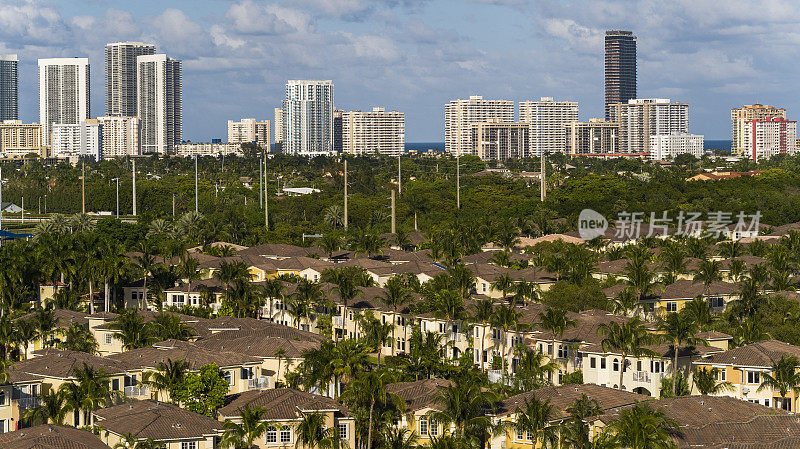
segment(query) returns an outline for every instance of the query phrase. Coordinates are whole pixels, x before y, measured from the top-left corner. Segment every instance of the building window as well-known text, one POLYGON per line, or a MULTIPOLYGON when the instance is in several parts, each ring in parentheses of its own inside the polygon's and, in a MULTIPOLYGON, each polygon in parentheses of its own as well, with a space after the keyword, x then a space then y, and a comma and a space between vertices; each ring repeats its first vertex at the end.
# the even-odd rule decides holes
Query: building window
POLYGON ((120 379, 116 378, 111 380, 113 381, 111 382, 112 386, 112 391, 119 391, 119 380, 120 379))
POLYGON ((429 429, 430 435, 435 437, 439 435, 439 429, 438 424, 435 420, 434 418, 430 418, 429 427, 429 429))
POLYGON ((619 371, 619 363, 618 359, 614 358, 612 364, 612 368, 615 372, 619 371))
POLYGON ((0 406, 4 406, 9 404, 6 403, 6 391, 4 390, 0 390, 0 406))
POLYGON ((754 371, 748 371, 747 374, 747 383, 750 384, 760 384, 760 372, 754 371))
POLYGON ((601 358, 600 361, 601 369, 606 369, 607 367, 607 360, 605 358, 601 358))
POLYGON ((419 420, 419 434, 422 436, 427 436, 428 434, 428 423, 427 418, 423 417, 422 416, 419 420))
POLYGON ((590 357, 590 368, 596 368, 596 358, 594 357, 590 357))
POLYGON ((104 344, 108 345, 112 345, 113 343, 114 337, 113 333, 105 333, 104 336, 104 344))
POLYGON ((234 385, 234 377, 231 372, 226 370, 227 371, 223 371, 223 375, 225 379, 228 383, 230 385, 234 385))
POLYGON ((666 311, 669 312, 676 312, 677 310, 677 302, 673 301, 670 301, 666 303, 666 311))
POLYGON ((254 371, 253 367, 242 367, 241 369, 240 378, 244 380, 253 379, 254 377, 254 371))
POLYGON ((492 331, 492 338, 496 340, 499 340, 501 337, 501 333, 500 329, 493 328, 492 331))
POLYGON ((522 428, 518 427, 517 426, 516 433, 516 440, 519 441, 523 441, 524 436, 524 432, 522 428))
POLYGON ((724 301, 722 297, 714 297, 710 298, 711 307, 716 308, 720 308, 724 307, 724 301))
POLYGON ((277 443, 278 439, 278 433, 276 428, 274 427, 268 427, 266 433, 266 443, 277 443))
POLYGON ((339 437, 342 439, 348 439, 348 425, 345 423, 339 423, 337 427, 338 427, 339 437))
POLYGON ((286 443, 291 442, 291 430, 289 427, 285 426, 281 428, 280 435, 280 442, 282 443, 286 443))
POLYGON ((642 371, 642 362, 643 361, 639 360, 637 362, 637 371, 642 371))
POLYGON ((532 441, 533 437, 532 432, 530 431, 526 431, 526 433, 525 437, 527 441, 532 441))
POLYGON ((198 449, 198 445, 196 441, 190 441, 188 442, 181 442, 180 445, 180 449, 198 449))

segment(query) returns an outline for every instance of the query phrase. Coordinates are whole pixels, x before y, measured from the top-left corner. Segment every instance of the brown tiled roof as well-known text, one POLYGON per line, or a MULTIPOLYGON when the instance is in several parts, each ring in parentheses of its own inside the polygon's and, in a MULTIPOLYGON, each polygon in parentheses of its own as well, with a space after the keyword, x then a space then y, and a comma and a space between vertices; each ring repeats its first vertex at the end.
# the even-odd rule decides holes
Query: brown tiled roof
POLYGON ((192 342, 186 342, 174 340, 159 343, 157 347, 145 347, 107 356, 106 358, 115 362, 127 370, 133 370, 149 368, 155 368, 161 363, 165 363, 169 360, 184 360, 188 363, 191 370, 199 370, 202 366, 213 363, 221 367, 225 367, 260 363, 260 359, 246 354, 223 350, 219 348, 211 349, 192 342))
POLYGON ((101 369, 111 374, 124 372, 124 367, 115 360, 75 351, 63 351, 54 349, 37 350, 34 357, 20 362, 14 365, 8 370, 12 382, 25 381, 30 380, 31 376, 38 377, 44 376, 64 379, 73 377, 75 369, 82 368, 84 363, 95 369, 101 369))
POLYGON ((208 338, 196 342, 197 347, 210 351, 231 352, 259 358, 271 358, 276 357, 276 351, 283 349, 285 358, 301 358, 304 351, 320 348, 320 342, 323 338, 312 340, 289 339, 271 336, 262 331, 252 331, 236 333, 218 333, 208 338))
POLYGON ((218 434, 222 427, 222 423, 212 418, 192 412, 171 404, 150 400, 134 401, 103 409, 96 410, 94 414, 99 420, 98 425, 118 435, 130 434, 139 439, 152 439, 158 441, 178 439, 189 439, 218 434))
POLYGON ((301 418, 301 412, 328 411, 335 411, 344 416, 349 416, 349 410, 343 405, 331 398, 306 392, 285 388, 260 391, 253 390, 229 396, 226 401, 226 405, 218 410, 221 418, 231 418, 240 416, 239 410, 247 406, 254 407, 261 407, 265 409, 264 420, 295 420, 301 418))
POLYGON ((306 248, 298 246, 286 244, 264 244, 241 250, 236 254, 246 256, 261 256, 269 258, 307 257, 310 255, 316 255, 321 256, 325 255, 319 248, 315 247, 306 248))
POLYGON ((413 252, 393 249, 386 247, 381 249, 381 255, 377 258, 393 263, 415 261, 430 263, 434 260, 430 256, 430 250, 424 250, 413 252))
POLYGON ((795 346, 774 339, 754 343, 746 345, 726 351, 715 353, 698 361, 697 363, 720 364, 728 364, 736 366, 761 367, 771 367, 773 363, 778 361, 783 356, 792 356, 800 358, 800 347, 795 346))
MULTIPOLYGON (((497 255, 498 251, 481 251, 481 252, 474 254, 469 255, 462 258, 462 262, 467 265, 478 264, 487 264, 497 255)), ((513 261, 532 260, 532 256, 527 254, 511 253, 510 256, 510 260, 513 261)))
POLYGON ((578 399, 585 395, 597 402, 601 410, 606 411, 634 404, 639 401, 648 400, 649 396, 642 395, 622 390, 605 387, 593 384, 550 386, 513 396, 500 402, 497 409, 497 416, 512 414, 519 408, 524 408, 526 400, 530 401, 534 397, 540 401, 549 400, 553 413, 550 419, 555 421, 568 418, 569 414, 566 410, 578 399))
POLYGON ((350 259, 346 261, 337 263, 332 268, 339 268, 352 266, 356 266, 361 267, 366 269, 387 268, 391 268, 392 264, 388 262, 378 260, 364 257, 359 257, 361 258, 350 259))
POLYGON ((396 394, 406 402, 406 411, 410 412, 425 408, 434 408, 439 407, 436 400, 437 393, 441 388, 450 387, 453 383, 449 380, 433 378, 434 379, 427 379, 411 382, 403 382, 391 384, 386 387, 387 391, 396 394))
MULTIPOLYGON (((678 421, 680 434, 673 437, 679 448, 692 448, 696 447, 711 448, 766 448, 797 447, 797 443, 800 439, 800 420, 786 412, 726 396, 684 396, 651 401, 647 403, 654 409, 663 411, 666 416, 678 421)), ((618 411, 598 417, 601 422, 609 423, 618 417, 618 411)))
POLYGON ((4 449, 109 449, 108 445, 104 444, 97 436, 88 431, 69 427, 47 424, 28 428, 0 435, 0 446, 4 449))
POLYGON ((446 271, 438 266, 437 266, 430 262, 424 262, 416 260, 412 260, 395 266, 392 271, 394 274, 411 273, 417 275, 423 273, 433 277, 446 271))
MULTIPOLYGON (((681 279, 671 284, 664 286, 662 291, 657 294, 662 299, 685 299, 694 298, 698 296, 706 294, 706 286, 701 282, 695 282, 691 280, 681 279)), ((709 295, 730 295, 740 292, 740 287, 736 284, 720 281, 711 283, 708 289, 709 295)))
MULTIPOLYGON (((576 321, 576 325, 567 328, 564 333, 563 337, 563 341, 581 342, 599 345, 604 337, 597 332, 601 325, 613 322, 621 323, 626 321, 630 318, 612 314, 609 311, 595 309, 579 312, 570 312, 567 317, 576 321)), ((543 330, 537 326, 533 327, 540 332, 534 336, 539 339, 549 340, 553 338, 552 332, 543 330)), ((538 313, 535 318, 535 323, 539 322, 538 313)), ((546 310, 544 307, 542 311, 546 310)))
MULTIPOLYGON (((65 309, 54 309, 54 317, 56 321, 56 327, 61 328, 68 328, 73 323, 78 323, 85 326, 88 326, 88 318, 89 314, 65 309)), ((26 320, 35 317, 36 313, 30 313, 20 317, 15 320, 26 320)))
POLYGON ((193 293, 199 290, 204 287, 212 290, 213 291, 222 291, 224 284, 215 278, 214 278, 192 281, 188 286, 184 283, 179 284, 171 288, 165 290, 165 292, 186 292, 188 287, 188 291, 193 293))
POLYGON ((729 340, 733 338, 731 335, 717 331, 705 331, 699 333, 694 336, 698 338, 711 341, 714 340, 729 340))
POLYGON ((299 271, 311 268, 321 271, 325 269, 334 267, 334 263, 318 259, 301 256, 272 261, 270 263, 280 270, 288 270, 299 271))
POLYGON ((276 337, 294 340, 323 341, 327 338, 320 335, 264 320, 260 320, 252 318, 219 317, 211 320, 204 320, 196 326, 202 326, 204 330, 217 332, 215 334, 204 337, 204 339, 221 338, 235 338, 236 334, 230 334, 227 332, 257 332, 266 337, 276 337), (222 333, 226 335, 217 337, 215 337, 222 333))

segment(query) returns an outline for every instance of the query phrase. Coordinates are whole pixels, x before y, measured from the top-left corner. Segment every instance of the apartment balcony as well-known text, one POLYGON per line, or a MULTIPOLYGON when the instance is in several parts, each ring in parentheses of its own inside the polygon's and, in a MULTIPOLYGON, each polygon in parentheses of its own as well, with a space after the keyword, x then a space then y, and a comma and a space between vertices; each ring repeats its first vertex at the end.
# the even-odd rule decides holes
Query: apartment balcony
POLYGON ((41 399, 38 397, 25 397, 17 399, 18 406, 21 411, 38 407, 41 405, 41 399))
POLYGON ((335 316, 332 318, 332 322, 333 326, 342 327, 344 326, 344 318, 341 316, 335 316))
POLYGON ((644 371, 635 371, 633 372, 632 373, 632 378, 633 382, 646 383, 650 383, 651 381, 651 373, 644 371))
POLYGON ((249 379, 248 382, 248 390, 260 390, 269 388, 269 379, 263 376, 259 378, 249 379))
POLYGON ((149 392, 147 386, 139 386, 141 387, 133 386, 125 386, 124 389, 124 393, 126 397, 136 397, 136 398, 149 396, 149 392))
POLYGON ((461 333, 457 333, 449 332, 448 335, 449 340, 457 342, 461 342, 463 337, 461 333))

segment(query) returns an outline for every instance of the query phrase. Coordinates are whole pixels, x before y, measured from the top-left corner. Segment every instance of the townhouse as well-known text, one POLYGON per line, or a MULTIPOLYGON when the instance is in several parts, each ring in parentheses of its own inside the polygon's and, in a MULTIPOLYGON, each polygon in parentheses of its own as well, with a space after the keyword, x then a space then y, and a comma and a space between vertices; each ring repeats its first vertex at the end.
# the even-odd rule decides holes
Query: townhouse
POLYGON ((450 380, 431 378, 433 379, 424 379, 412 382, 402 382, 391 384, 386 387, 387 392, 395 394, 405 402, 405 413, 398 413, 395 417, 394 425, 401 428, 405 428, 415 433, 418 437, 420 445, 424 446, 434 438, 443 435, 446 430, 443 425, 435 420, 432 415, 443 410, 442 405, 439 400, 440 389, 454 385, 450 380))
MULTIPOLYGON (((657 287, 653 292, 640 300, 641 313, 646 317, 663 318, 667 313, 679 312, 683 309, 686 303, 698 298, 704 298, 715 312, 723 312, 730 302, 738 299, 741 289, 741 285, 723 281, 716 281, 706 286, 704 283, 686 279, 679 279, 662 287, 657 287)), ((603 290, 608 299, 613 299, 627 288, 627 284, 618 284, 603 290)))
POLYGON ((86 430, 57 425, 45 424, 7 433, 0 434, 0 447, 7 449, 37 449, 41 448, 52 449, 111 449, 108 445, 102 442, 99 437, 86 430))
POLYGON ((354 418, 346 407, 331 398, 287 388, 279 388, 263 391, 251 391, 233 395, 227 399, 226 405, 219 410, 219 419, 223 421, 228 420, 241 423, 241 410, 247 408, 261 408, 264 412, 262 420, 269 423, 265 435, 253 443, 260 449, 275 449, 306 448, 303 444, 298 443, 297 427, 304 418, 311 414, 323 415, 325 429, 335 429, 345 447, 352 448, 356 447, 354 418))

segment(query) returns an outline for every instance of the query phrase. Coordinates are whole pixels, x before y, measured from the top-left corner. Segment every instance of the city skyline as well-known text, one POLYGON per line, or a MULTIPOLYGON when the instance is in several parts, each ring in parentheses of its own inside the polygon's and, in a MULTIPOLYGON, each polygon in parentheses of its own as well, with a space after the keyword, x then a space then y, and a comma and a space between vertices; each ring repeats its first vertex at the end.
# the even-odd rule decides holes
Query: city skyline
MULTIPOLYGON (((89 57, 91 65, 102 67, 106 43, 131 40, 155 44, 158 50, 184 62, 185 139, 204 140, 225 136, 225 123, 232 117, 273 118, 273 108, 280 106, 286 79, 332 79, 337 86, 337 109, 369 111, 374 105, 407 113, 406 141, 444 141, 442 106, 452 99, 475 95, 521 101, 547 96, 581 103, 581 121, 603 116, 603 39, 606 29, 631 29, 638 39, 638 97, 643 98, 665 97, 692 104, 693 131, 713 139, 729 139, 729 108, 755 103, 775 104, 790 111, 797 98, 778 68, 790 67, 796 50, 771 38, 793 20, 789 9, 752 2, 737 2, 711 14, 703 4, 674 4, 660 1, 586 3, 573 7, 516 0, 460 3, 445 1, 346 2, 305 0, 301 2, 242 1, 229 4, 208 0, 171 2, 167 5, 148 0, 132 5, 114 0, 102 3, 86 0, 66 3, 33 1, 4 5, 3 53, 20 54, 20 117, 25 123, 37 120, 35 67, 36 59, 71 56, 89 57), (658 18, 643 12, 659 7, 658 18), (480 19, 489 26, 469 27, 480 19), (746 32, 747 44, 736 38, 746 32)), ((104 115, 104 72, 92 70, 92 117, 104 115)))

